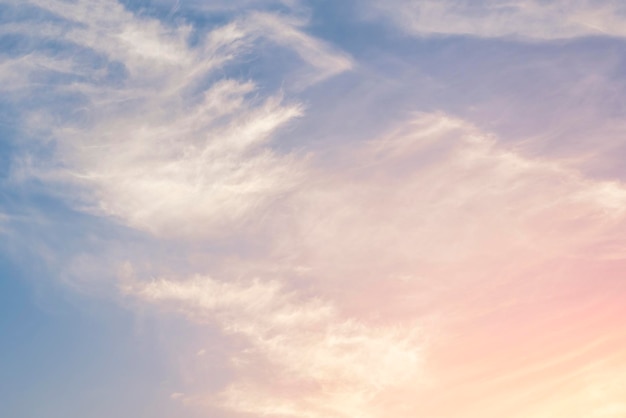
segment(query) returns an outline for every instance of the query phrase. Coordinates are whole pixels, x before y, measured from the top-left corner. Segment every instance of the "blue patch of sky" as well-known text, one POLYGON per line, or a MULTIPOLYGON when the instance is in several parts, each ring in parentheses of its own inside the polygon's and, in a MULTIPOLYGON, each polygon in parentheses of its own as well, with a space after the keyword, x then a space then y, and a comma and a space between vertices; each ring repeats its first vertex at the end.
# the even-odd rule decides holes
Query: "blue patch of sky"
POLYGON ((60 282, 59 271, 68 265, 71 255, 82 251, 97 252, 91 238, 95 233, 105 240, 107 235, 116 235, 110 226, 98 225, 87 215, 74 212, 61 201, 47 195, 44 190, 24 184, 9 186, 5 182, 0 192, 0 208, 9 218, 0 237, 0 342, 0 415, 14 418, 42 416, 51 417, 86 416, 98 417, 135 415, 159 417, 163 409, 173 413, 171 404, 158 400, 168 398, 159 392, 171 389, 160 385, 171 373, 161 362, 154 335, 137 336, 130 313, 115 307, 114 303, 91 297, 80 298, 60 282))
MULTIPOLYGON (((139 327, 132 311, 120 309, 118 298, 108 298, 100 291, 116 287, 114 277, 80 277, 87 282, 103 283, 95 292, 76 293, 62 275, 74 256, 83 253, 95 256, 95 262, 108 262, 107 248, 115 241, 125 244, 118 250, 138 253, 145 244, 141 235, 103 219, 74 211, 45 184, 3 182, 0 188, 0 209, 9 219, 1 225, 0 241, 0 416, 16 418, 46 417, 59 418, 86 416, 97 418, 107 418, 111 416, 144 416, 155 417, 188 416, 179 409, 183 406, 169 400, 169 394, 180 389, 177 372, 166 363, 159 329, 145 319, 139 327)), ((183 328, 181 324, 176 324, 176 329, 183 328)))
POLYGON ((18 128, 16 121, 18 114, 17 110, 9 103, 0 100, 0 184, 8 178, 11 173, 11 169, 16 149, 16 146, 14 140, 17 134, 18 128))
POLYGON ((34 287, 30 284, 32 277, 25 277, 22 269, 0 253, 0 368, 2 375, 0 382, 0 416, 15 418, 45 417, 58 418, 85 416, 97 418, 107 418, 111 416, 144 416, 157 417, 184 416, 168 398, 170 391, 178 386, 172 379, 172 372, 162 363, 156 334, 151 331, 138 334, 131 313, 98 302, 80 305, 61 288, 52 286, 34 287))
POLYGON ((44 21, 50 23, 62 23, 67 28, 69 28, 77 23, 71 22, 45 9, 29 4, 14 4, 0 3, 0 23, 24 23, 34 21, 44 21))

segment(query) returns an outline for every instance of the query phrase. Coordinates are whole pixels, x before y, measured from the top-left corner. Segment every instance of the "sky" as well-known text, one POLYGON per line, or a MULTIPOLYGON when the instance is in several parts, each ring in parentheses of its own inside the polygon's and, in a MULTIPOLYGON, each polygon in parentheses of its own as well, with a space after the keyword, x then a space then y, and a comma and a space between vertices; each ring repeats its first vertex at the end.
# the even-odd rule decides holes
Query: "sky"
POLYGON ((357 418, 626 418, 626 131, 626 4, 613 0, 0 0, 0 416, 15 418, 357 418))

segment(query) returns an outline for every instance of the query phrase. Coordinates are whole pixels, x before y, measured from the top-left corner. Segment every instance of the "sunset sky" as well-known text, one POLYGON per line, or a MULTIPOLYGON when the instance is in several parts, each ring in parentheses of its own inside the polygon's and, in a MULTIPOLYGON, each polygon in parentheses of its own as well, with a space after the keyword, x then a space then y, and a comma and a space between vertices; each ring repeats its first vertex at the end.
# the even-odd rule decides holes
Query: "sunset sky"
POLYGON ((0 417, 19 418, 626 418, 626 2, 615 0, 0 0, 0 417))

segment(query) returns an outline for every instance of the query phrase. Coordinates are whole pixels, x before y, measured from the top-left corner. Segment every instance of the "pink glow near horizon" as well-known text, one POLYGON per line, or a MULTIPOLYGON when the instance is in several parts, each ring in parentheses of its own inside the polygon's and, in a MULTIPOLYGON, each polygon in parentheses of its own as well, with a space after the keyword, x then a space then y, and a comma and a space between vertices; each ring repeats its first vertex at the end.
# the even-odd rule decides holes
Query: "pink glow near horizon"
POLYGON ((34 80, 46 69, 52 82, 67 72, 77 80, 57 86, 59 92, 84 99, 64 115, 34 106, 24 110, 25 132, 54 143, 50 155, 37 149, 15 164, 14 182, 30 180, 56 188, 55 197, 138 240, 91 237, 99 251, 76 249, 58 275, 64 283, 87 294, 101 292, 141 318, 182 318, 192 331, 166 328, 161 342, 180 373, 169 399, 193 415, 227 418, 624 418, 626 413, 626 187, 619 175, 592 175, 593 168, 618 160, 624 130, 607 104, 618 59, 570 75, 578 84, 565 80, 563 62, 547 63, 547 51, 576 49, 567 43, 602 33, 604 42, 624 42, 626 18, 619 3, 608 0, 596 11, 591 1, 477 1, 477 10, 450 0, 362 2, 352 24, 364 33, 377 27, 397 45, 397 51, 370 50, 345 34, 331 40, 314 35, 318 15, 301 1, 276 1, 234 2, 237 6, 189 1, 190 10, 228 21, 217 24, 171 19, 183 4, 177 1, 165 21, 133 11, 125 4, 107 0, 28 0, 28 4, 76 25, 67 28, 14 22, 13 31, 50 36, 124 68, 120 81, 106 79, 101 64, 86 66, 73 52, 55 57, 45 49, 0 64, 0 78, 7 94, 41 94, 34 80), (559 84, 542 99, 569 95, 549 116, 550 129, 541 130, 543 102, 533 96, 543 89, 526 80, 524 74, 548 73, 542 82, 559 84), (596 137, 572 136, 577 151, 563 152, 549 140, 595 118, 596 137), (505 45, 520 56, 487 60, 505 45), (407 57, 424 53, 442 67, 430 69, 427 60, 407 57), (502 102, 520 96, 518 108, 500 109, 502 102), (537 121, 518 110, 537 107, 537 121), (473 47, 478 65, 461 56, 473 47), (394 101, 403 103, 388 112, 385 106, 394 101), (508 60, 517 64, 501 69, 497 65, 508 60))
MULTIPOLYGON (((341 158, 342 168, 305 174, 304 186, 263 221, 281 226, 266 237, 270 252, 257 259, 237 260, 238 277, 260 277, 254 287, 204 289, 195 282, 161 281, 129 289, 141 299, 185 312, 190 319, 201 322, 213 316, 228 333, 248 337, 252 350, 241 360, 241 381, 236 381, 217 399, 230 408, 274 416, 468 417, 619 416, 623 413, 624 326, 624 263, 620 258, 626 191, 617 183, 587 180, 571 169, 549 161, 536 161, 501 148, 491 137, 460 121, 438 114, 420 115, 401 129, 341 158), (266 277, 302 286, 306 296, 278 287, 265 294, 266 277)), ((215 276, 234 274, 214 265, 215 276)), ((190 395, 188 403, 200 402, 190 395)))

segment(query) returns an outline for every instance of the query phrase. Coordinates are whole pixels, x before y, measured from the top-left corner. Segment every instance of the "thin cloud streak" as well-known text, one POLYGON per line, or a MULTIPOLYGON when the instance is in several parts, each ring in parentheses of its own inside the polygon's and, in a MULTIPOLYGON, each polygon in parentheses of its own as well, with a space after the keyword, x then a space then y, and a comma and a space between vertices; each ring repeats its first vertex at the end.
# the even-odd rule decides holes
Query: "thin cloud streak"
POLYGON ((580 0, 576 1, 564 0, 547 2, 534 0, 499 1, 495 0, 465 1, 451 0, 398 0, 381 3, 370 2, 369 16, 381 16, 389 19, 407 33, 419 36, 466 35, 486 38, 513 37, 538 41, 568 39, 589 36, 600 36, 625 37, 626 10, 621 2, 614 0, 580 0))

